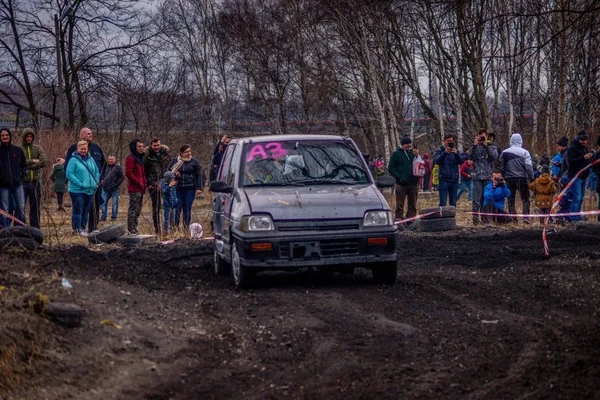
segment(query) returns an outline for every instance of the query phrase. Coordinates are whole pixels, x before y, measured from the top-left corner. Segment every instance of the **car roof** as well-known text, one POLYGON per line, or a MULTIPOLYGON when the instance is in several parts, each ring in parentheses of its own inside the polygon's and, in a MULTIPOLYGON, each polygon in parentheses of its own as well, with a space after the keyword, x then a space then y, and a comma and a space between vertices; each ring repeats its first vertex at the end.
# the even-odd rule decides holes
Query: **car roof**
POLYGON ((267 142, 288 141, 305 141, 322 140, 331 141, 350 140, 350 138, 342 136, 336 135, 303 134, 297 134, 293 135, 267 135, 233 139, 230 141, 233 143, 263 143, 267 142))

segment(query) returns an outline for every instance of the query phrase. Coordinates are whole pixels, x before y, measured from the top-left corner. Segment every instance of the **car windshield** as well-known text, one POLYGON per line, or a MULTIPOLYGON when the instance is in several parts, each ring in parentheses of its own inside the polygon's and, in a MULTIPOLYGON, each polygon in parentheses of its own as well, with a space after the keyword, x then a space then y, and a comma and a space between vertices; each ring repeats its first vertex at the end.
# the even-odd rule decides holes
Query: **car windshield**
POLYGON ((369 176, 364 166, 364 161, 351 142, 341 140, 337 141, 329 140, 308 140, 306 141, 283 141, 256 143, 250 143, 244 146, 242 158, 244 165, 244 171, 243 186, 274 186, 297 185, 326 184, 360 184, 369 182, 369 176))

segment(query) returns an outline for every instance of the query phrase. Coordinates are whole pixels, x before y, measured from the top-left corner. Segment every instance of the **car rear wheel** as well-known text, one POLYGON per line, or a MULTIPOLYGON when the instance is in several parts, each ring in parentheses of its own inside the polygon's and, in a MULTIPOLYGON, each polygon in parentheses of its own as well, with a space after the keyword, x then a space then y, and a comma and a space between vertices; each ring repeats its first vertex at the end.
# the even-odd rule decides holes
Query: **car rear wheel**
POLYGON ((231 271, 231 264, 224 260, 218 253, 216 246, 215 245, 214 252, 214 271, 216 275, 223 276, 228 276, 231 271))
POLYGON ((380 263, 372 268, 373 278, 377 284, 392 285, 396 282, 397 274, 397 261, 389 261, 380 263))
POLYGON ((232 274, 235 286, 240 289, 246 289, 250 287, 252 282, 253 274, 248 269, 248 268, 241 264, 239 253, 237 248, 237 244, 234 244, 232 248, 231 255, 231 264, 232 274))

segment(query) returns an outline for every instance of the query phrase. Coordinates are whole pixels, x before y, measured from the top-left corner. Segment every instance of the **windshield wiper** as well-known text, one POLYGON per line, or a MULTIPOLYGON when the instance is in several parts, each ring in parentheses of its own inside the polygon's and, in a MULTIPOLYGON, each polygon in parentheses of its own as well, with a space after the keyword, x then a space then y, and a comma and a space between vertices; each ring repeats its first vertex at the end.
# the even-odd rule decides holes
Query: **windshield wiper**
POLYGON ((353 185, 360 184, 365 182, 352 181, 344 180, 320 179, 307 179, 300 181, 296 181, 296 183, 309 184, 336 184, 353 185))
POLYGON ((296 186, 305 186, 305 182, 289 182, 285 183, 281 182, 276 182, 258 183, 259 182, 255 183, 245 184, 244 187, 266 187, 264 186, 275 187, 296 186))

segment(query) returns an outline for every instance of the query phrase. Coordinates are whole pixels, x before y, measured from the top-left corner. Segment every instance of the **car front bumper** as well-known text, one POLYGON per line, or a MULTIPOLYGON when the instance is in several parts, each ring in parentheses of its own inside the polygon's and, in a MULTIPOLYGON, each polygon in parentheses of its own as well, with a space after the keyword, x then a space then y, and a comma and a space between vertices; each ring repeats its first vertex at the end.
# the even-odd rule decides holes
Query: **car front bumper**
POLYGON ((304 233, 300 235, 292 236, 286 235, 258 236, 254 233, 248 234, 241 232, 235 232, 234 237, 239 253, 242 265, 252 268, 278 269, 295 268, 314 266, 320 267, 349 265, 378 263, 397 260, 396 246, 396 227, 391 227, 383 231, 364 231, 348 233, 335 232, 334 234, 323 232, 312 234, 304 233))

